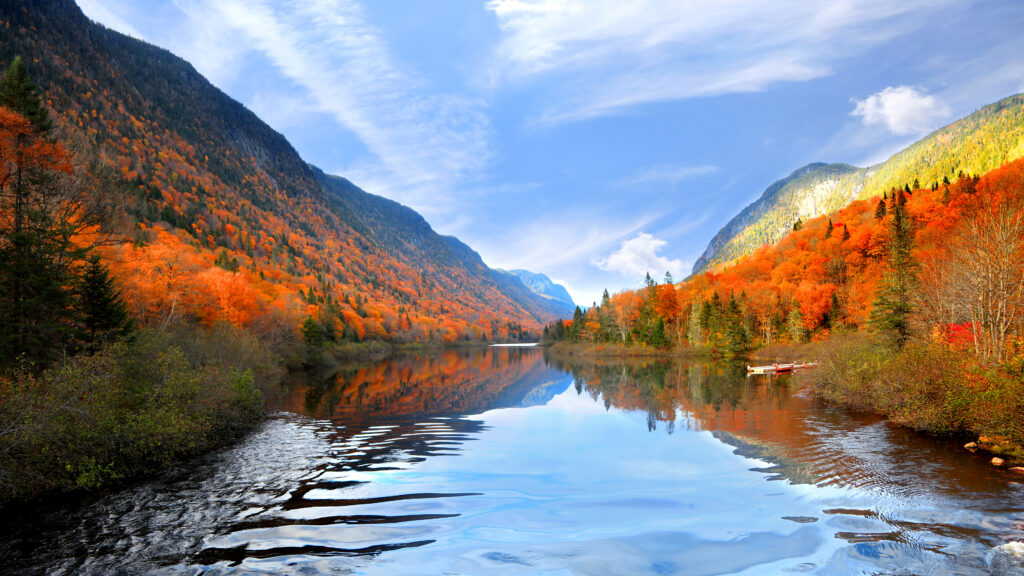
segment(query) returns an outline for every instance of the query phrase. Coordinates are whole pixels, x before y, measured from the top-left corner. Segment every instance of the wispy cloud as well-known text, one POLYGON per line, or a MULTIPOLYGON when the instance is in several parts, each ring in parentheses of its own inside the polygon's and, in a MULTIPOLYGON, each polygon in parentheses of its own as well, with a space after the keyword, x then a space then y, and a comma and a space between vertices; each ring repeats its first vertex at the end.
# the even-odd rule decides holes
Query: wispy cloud
POLYGON ((485 5, 496 15, 503 37, 498 52, 498 69, 491 77, 525 82, 534 77, 550 78, 557 70, 559 99, 536 118, 534 125, 546 126, 623 112, 639 104, 723 94, 759 91, 779 82, 800 82, 831 74, 834 61, 909 31, 907 14, 932 10, 953 0, 914 0, 896 3, 885 0, 839 0, 812 2, 797 0, 767 3, 754 0, 727 0, 720 2, 668 0, 588 0, 492 0, 485 5))
POLYGON ((365 174, 374 185, 374 192, 383 193, 425 211, 437 204, 438 196, 482 170, 490 159, 488 140, 489 123, 483 103, 460 95, 431 92, 423 80, 394 60, 380 31, 368 22, 363 6, 351 0, 295 0, 287 2, 221 0, 215 4, 225 24, 246 34, 282 75, 304 88, 316 104, 362 140, 375 157, 350 168, 350 173, 365 174))
POLYGON ((697 165, 659 164, 647 168, 618 183, 623 186, 634 186, 650 184, 666 185, 672 187, 685 180, 695 177, 716 172, 719 167, 711 165, 697 165))
POLYGON ((623 276, 629 278, 641 279, 649 272, 654 278, 658 278, 667 271, 680 278, 689 265, 678 259, 672 259, 658 254, 668 243, 663 240, 659 239, 647 233, 640 233, 634 237, 623 241, 617 249, 604 258, 594 260, 594 264, 603 270, 617 272, 623 276))
POLYGON ((77 0, 78 6, 88 18, 101 23, 105 26, 116 31, 140 39, 145 37, 116 10, 111 8, 104 0, 77 0))
POLYGON ((924 133, 934 128, 943 120, 947 119, 951 113, 950 108, 936 97, 922 92, 915 88, 907 86, 888 87, 862 100, 853 99, 855 108, 850 115, 861 117, 865 125, 883 125, 893 134, 902 136, 924 133))

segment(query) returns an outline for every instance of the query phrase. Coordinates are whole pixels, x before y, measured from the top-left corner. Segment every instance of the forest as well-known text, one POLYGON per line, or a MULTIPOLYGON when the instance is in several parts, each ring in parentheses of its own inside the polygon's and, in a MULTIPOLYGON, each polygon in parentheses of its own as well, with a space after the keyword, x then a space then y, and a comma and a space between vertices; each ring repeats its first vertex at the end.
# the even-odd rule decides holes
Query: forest
POLYGON ((1024 439, 1020 415, 1024 406, 1024 224, 1024 160, 1016 160, 980 176, 954 172, 923 188, 917 179, 819 218, 797 222, 777 244, 765 245, 748 255, 675 284, 669 276, 659 283, 648 275, 644 288, 603 295, 601 303, 586 310, 577 309, 573 319, 549 324, 544 330, 545 343, 571 342, 593 351, 692 351, 718 356, 744 356, 760 348, 769 353, 780 345, 813 343, 803 353, 819 355, 823 366, 808 377, 821 397, 853 408, 881 413, 900 423, 937 432, 965 431, 1024 439))

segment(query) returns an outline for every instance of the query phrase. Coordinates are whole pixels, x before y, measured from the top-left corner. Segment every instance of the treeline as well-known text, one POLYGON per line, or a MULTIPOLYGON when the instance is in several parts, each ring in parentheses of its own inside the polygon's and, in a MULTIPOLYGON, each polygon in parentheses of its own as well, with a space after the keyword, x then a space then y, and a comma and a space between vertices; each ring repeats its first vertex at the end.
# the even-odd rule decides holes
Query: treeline
MULTIPOLYGON (((766 245, 728 267, 701 273, 677 284, 668 277, 660 285, 647 277, 644 288, 604 295, 600 304, 577 312, 572 320, 547 325, 545 341, 565 340, 671 348, 703 346, 717 354, 735 354, 776 343, 818 341, 840 332, 869 331, 888 334, 895 344, 903 345, 912 333, 929 337, 961 331, 965 323, 980 356, 1003 358, 1007 353, 1008 335, 1017 331, 1020 319, 1016 314, 995 316, 981 310, 967 310, 957 302, 972 300, 968 293, 949 294, 951 273, 966 262, 985 262, 985 249, 973 239, 983 237, 993 244, 1017 242, 980 233, 993 228, 989 220, 1019 217, 1018 199, 1024 194, 1021 178, 1024 162, 1017 161, 981 177, 959 173, 925 188, 894 188, 873 199, 858 201, 831 215, 795 223, 791 232, 775 245, 766 245)), ((1007 284, 1003 294, 988 296, 992 310, 1014 298, 1013 285, 1007 284)), ((971 274, 984 278, 987 271, 973 270, 971 274)), ((1004 258, 1014 259, 1012 245, 1004 258)))

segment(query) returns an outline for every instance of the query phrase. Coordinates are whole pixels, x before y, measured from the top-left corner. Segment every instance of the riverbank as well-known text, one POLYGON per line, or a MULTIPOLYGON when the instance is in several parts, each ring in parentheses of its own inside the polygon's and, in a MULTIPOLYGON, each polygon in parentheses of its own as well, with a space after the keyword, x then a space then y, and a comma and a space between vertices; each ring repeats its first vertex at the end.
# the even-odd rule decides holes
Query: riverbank
POLYGON ((554 343, 541 345, 545 350, 552 354, 567 358, 712 358, 710 349, 678 348, 669 348, 665 349, 646 346, 636 346, 613 343, 598 343, 559 341, 554 343))
POLYGON ((250 333, 224 324, 211 329, 171 331, 142 330, 129 341, 109 345, 92 355, 77 355, 37 375, 23 374, 0 380, 0 501, 35 499, 43 495, 109 488, 154 472, 203 453, 231 444, 254 428, 264 417, 265 398, 278 392, 285 371, 284 364, 264 343, 250 333))
POLYGON ((820 344, 816 349, 821 363, 818 369, 801 373, 800 379, 809 385, 815 396, 828 403, 853 410, 878 414, 899 425, 933 434, 962 436, 966 440, 976 439, 971 449, 987 450, 1004 461, 995 465, 1009 466, 1024 462, 1024 378, 1001 365, 985 365, 974 361, 972 356, 923 339, 911 340, 900 352, 884 346, 866 334, 849 334, 820 344))

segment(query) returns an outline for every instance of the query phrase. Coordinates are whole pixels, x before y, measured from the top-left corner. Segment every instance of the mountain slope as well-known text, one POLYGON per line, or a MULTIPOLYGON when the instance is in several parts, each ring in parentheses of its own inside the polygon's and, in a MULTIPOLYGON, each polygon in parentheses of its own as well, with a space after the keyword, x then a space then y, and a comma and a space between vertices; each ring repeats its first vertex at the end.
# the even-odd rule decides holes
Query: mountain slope
POLYGON ((1024 94, 1018 94, 984 107, 972 114, 935 131, 881 163, 868 168, 857 168, 840 164, 811 164, 770 186, 758 200, 748 206, 717 233, 694 266, 694 273, 751 253, 761 246, 779 241, 798 219, 804 220, 840 209, 854 200, 879 195, 893 187, 903 187, 917 179, 923 187, 941 183, 944 177, 954 181, 961 172, 973 175, 981 174, 1024 156, 1024 94))
POLYGON ((0 64, 20 54, 43 91, 65 139, 83 154, 108 167, 122 183, 122 221, 117 224, 137 241, 114 252, 137 313, 145 321, 161 321, 177 314, 209 323, 225 319, 244 324, 273 313, 282 321, 293 322, 327 308, 334 310, 347 335, 399 339, 510 338, 524 330, 536 331, 559 310, 524 285, 486 267, 477 254, 456 239, 440 236, 412 209, 362 191, 344 179, 330 177, 304 162, 284 137, 200 76, 191 65, 166 51, 91 23, 71 0, 42 0, 30 3, 0 0, 0 64), (232 285, 229 295, 246 294, 243 304, 223 295, 225 282, 232 285), (176 258, 174 266, 147 264, 157 258, 176 258), (153 274, 167 276, 151 282, 153 274))
POLYGON ((564 316, 571 316, 576 306, 570 295, 563 285, 554 283, 547 275, 524 270, 499 270, 498 273, 505 273, 516 277, 534 293, 558 303, 564 316))

